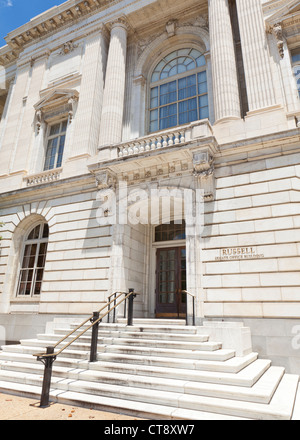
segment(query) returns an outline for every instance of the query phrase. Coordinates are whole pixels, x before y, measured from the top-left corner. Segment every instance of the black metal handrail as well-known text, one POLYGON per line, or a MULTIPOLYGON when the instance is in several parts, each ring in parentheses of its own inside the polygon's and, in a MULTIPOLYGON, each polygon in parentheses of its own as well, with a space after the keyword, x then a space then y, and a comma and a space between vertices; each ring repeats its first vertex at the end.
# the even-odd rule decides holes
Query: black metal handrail
MULTIPOLYGON (((184 293, 192 297, 193 305, 193 310, 192 317, 193 315, 192 323, 193 321, 193 326, 195 326, 195 295, 194 295, 189 292, 185 290, 181 290, 181 293, 184 293)), ((186 325, 188 325, 188 308, 187 304, 188 304, 186 301, 186 325)))
MULTIPOLYGON (((61 339, 53 346, 47 347, 45 353, 34 354, 33 356, 37 357, 37 360, 42 362, 45 366, 40 406, 43 408, 49 406, 49 399, 52 371, 52 366, 58 355, 59 355, 68 347, 90 329, 92 328, 92 333, 90 355, 90 362, 96 362, 97 358, 98 329, 101 322, 107 315, 109 323, 109 315, 113 310, 114 314, 114 323, 115 321, 115 309, 122 303, 128 301, 128 315, 127 326, 133 326, 133 300, 138 294, 134 292, 134 289, 129 289, 129 293, 123 292, 116 292, 109 297, 107 304, 78 326, 61 339), (92 323, 82 331, 74 338, 56 352, 55 353, 55 348, 86 324, 89 320, 92 323), (122 295, 126 296, 118 302, 117 301, 122 295), (107 307, 108 309, 105 313, 101 314, 107 307), (110 306, 114 303, 113 307, 110 306)), ((126 310, 125 306, 125 316, 126 310)))

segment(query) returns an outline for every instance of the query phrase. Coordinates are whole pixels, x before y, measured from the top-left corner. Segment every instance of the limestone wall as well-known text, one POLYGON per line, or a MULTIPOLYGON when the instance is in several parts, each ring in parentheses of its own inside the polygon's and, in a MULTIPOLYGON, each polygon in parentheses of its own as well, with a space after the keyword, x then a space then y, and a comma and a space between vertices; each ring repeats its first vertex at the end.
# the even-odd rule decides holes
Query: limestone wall
POLYGON ((273 317, 299 318, 300 314, 300 227, 299 187, 300 181, 299 153, 291 153, 278 156, 224 166, 216 169, 216 200, 206 205, 206 224, 203 234, 202 260, 204 264, 203 286, 205 290, 205 303, 204 310, 205 316, 231 317, 238 316, 275 318, 273 317))
POLYGON ((50 313, 77 314, 92 313, 94 309, 98 310, 111 292, 109 277, 111 241, 111 228, 107 226, 99 226, 97 219, 96 192, 87 191, 75 195, 54 198, 49 200, 25 204, 1 210, 1 219, 5 224, 1 231, 2 235, 0 261, 0 297, 1 311, 6 312, 50 313), (48 222, 50 229, 48 249, 41 295, 40 300, 15 298, 17 275, 22 253, 22 242, 24 235, 30 231, 31 224, 40 219, 44 219, 48 222))

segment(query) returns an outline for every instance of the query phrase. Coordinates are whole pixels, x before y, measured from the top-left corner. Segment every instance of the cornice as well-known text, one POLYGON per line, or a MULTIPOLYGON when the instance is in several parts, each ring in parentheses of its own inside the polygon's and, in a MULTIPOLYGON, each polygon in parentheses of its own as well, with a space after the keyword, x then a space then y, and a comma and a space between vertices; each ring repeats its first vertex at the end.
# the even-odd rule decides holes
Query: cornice
POLYGON ((0 193, 0 200, 2 209, 19 204, 33 202, 41 199, 46 200, 51 200, 55 197, 62 197, 62 189, 64 195, 83 193, 83 187, 85 187, 84 192, 90 192, 95 186, 93 177, 90 173, 84 175, 62 179, 34 186, 31 186, 6 192, 0 193))
POLYGON ((28 45, 33 44, 41 39, 47 38, 59 30, 70 27, 70 25, 98 12, 118 3, 123 0, 69 0, 61 5, 50 9, 42 14, 34 18, 27 23, 15 30, 9 33, 5 39, 8 44, 0 49, 0 65, 7 65, 16 61, 19 55, 28 45))

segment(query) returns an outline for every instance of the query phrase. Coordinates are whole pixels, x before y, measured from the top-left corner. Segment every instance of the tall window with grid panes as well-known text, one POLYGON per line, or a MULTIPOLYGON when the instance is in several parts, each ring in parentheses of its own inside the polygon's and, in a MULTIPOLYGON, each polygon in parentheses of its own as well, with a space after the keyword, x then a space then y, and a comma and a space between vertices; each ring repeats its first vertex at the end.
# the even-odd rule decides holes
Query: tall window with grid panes
POLYGON ((199 50, 192 48, 175 50, 163 58, 157 65, 154 70, 151 78, 150 91, 150 117, 149 132, 153 132, 189 123, 198 120, 208 118, 209 116, 207 85, 206 61, 204 56, 199 50))

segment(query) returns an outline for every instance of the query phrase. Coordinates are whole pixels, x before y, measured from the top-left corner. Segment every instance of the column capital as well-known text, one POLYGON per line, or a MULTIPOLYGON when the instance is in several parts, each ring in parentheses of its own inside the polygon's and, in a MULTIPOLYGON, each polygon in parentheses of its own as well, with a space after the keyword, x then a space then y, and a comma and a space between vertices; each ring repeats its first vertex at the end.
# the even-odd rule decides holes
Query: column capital
POLYGON ((108 29, 111 31, 116 28, 120 28, 120 27, 128 31, 130 28, 128 21, 125 15, 123 15, 121 16, 116 18, 108 23, 107 24, 108 29))

